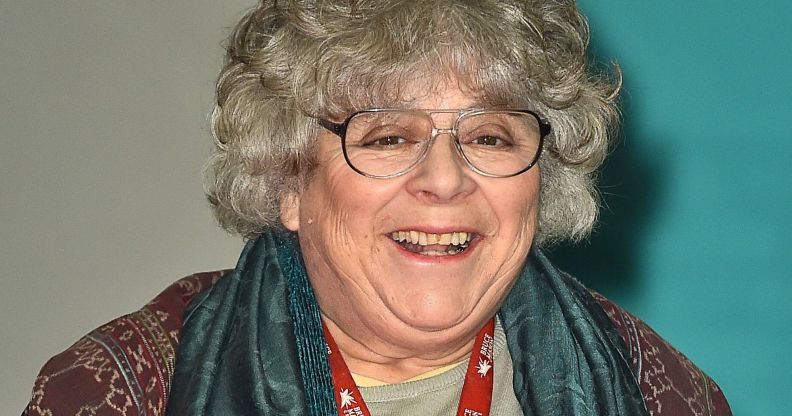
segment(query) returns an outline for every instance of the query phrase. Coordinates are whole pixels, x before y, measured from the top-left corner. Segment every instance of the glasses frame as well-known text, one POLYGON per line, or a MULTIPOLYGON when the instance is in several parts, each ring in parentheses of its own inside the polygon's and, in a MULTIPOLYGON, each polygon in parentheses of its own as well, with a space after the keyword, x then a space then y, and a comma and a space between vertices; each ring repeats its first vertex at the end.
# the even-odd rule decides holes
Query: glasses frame
POLYGON ((340 138, 344 157, 349 167, 359 174, 369 178, 380 179, 386 179, 398 177, 410 172, 423 161, 439 135, 448 134, 452 137, 458 154, 470 169, 482 176, 494 178, 506 178, 519 175, 527 171, 537 163, 541 154, 545 137, 551 132, 551 125, 534 111, 525 109, 470 109, 464 110, 430 109, 377 108, 376 108, 358 110, 352 113, 341 123, 337 123, 318 117, 317 122, 323 127, 340 138), (390 112, 396 111, 405 112, 423 112, 428 115, 432 124, 432 130, 428 141, 422 152, 413 163, 403 170, 394 174, 386 175, 374 175, 360 170, 351 162, 347 152, 346 135, 350 121, 356 116, 363 113, 390 112), (540 134, 537 152, 532 161, 524 168, 516 173, 505 175, 498 175, 485 172, 476 167, 465 154, 457 134, 460 120, 466 117, 493 112, 518 113, 531 115, 537 120, 540 134), (452 128, 436 128, 432 114, 458 114, 452 128))

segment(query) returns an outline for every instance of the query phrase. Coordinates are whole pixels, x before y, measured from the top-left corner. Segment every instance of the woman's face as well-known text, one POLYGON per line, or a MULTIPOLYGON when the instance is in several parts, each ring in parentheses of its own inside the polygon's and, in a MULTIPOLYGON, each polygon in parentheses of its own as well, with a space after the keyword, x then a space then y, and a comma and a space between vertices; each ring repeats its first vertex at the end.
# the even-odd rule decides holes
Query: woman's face
MULTIPOLYGON (((354 328, 375 334, 392 345, 406 345, 428 335, 437 340, 475 331, 496 312, 519 272, 532 242, 537 222, 539 186, 538 166, 512 178, 488 178, 474 173, 457 154, 451 136, 439 135, 422 163, 404 176, 388 179, 371 179, 354 172, 345 162, 339 137, 321 129, 316 139, 319 165, 303 190, 282 200, 282 221, 287 228, 298 233, 308 274, 323 314, 346 332, 354 328), (410 247, 392 238, 400 232, 411 233, 427 243, 447 241, 455 233, 473 234, 468 248, 456 254, 435 255, 446 250, 443 245, 426 248, 410 247)), ((478 106, 473 96, 463 91, 452 81, 427 93, 427 89, 414 88, 406 98, 411 108, 466 109, 478 106)), ((443 114, 433 119, 438 128, 450 127, 456 115, 443 114)))

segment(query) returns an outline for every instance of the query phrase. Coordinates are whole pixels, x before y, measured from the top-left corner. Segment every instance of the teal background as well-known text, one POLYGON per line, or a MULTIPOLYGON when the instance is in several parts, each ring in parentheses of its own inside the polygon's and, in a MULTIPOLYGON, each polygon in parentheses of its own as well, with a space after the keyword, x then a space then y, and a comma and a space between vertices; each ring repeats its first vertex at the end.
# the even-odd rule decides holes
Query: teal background
POLYGON ((662 2, 605 0, 583 0, 581 4, 592 29, 592 54, 598 62, 618 61, 624 73, 624 125, 621 141, 606 165, 602 181, 605 205, 602 224, 590 242, 577 247, 560 247, 552 254, 566 269, 640 316, 719 383, 737 415, 790 415, 788 401, 792 392, 792 317, 790 277, 792 237, 792 182, 790 178, 792 73, 792 4, 779 1, 742 2, 732 1, 662 2))

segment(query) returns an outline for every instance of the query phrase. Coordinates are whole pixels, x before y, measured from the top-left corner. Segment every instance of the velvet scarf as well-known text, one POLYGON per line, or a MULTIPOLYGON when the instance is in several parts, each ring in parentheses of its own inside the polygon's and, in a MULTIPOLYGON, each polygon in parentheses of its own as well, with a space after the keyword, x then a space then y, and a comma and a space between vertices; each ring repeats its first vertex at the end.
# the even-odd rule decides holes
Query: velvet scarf
MULTIPOLYGON (((336 410, 318 307, 308 281, 295 235, 270 231, 247 244, 235 269, 192 302, 186 311, 166 415, 291 415, 336 416, 336 410)), ((524 269, 499 312, 514 366, 513 386, 525 416, 565 415, 648 415, 622 339, 596 301, 580 283, 554 268, 539 250, 533 250, 524 269)))

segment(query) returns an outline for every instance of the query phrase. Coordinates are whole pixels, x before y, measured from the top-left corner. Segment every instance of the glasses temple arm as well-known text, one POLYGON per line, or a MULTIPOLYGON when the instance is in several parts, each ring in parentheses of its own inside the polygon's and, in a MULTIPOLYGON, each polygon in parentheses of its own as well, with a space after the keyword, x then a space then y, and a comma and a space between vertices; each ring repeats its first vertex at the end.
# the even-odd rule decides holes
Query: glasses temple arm
POLYGON ((346 135, 347 123, 335 123, 331 121, 324 119, 318 119, 318 123, 323 127, 338 136, 342 138, 346 135))

